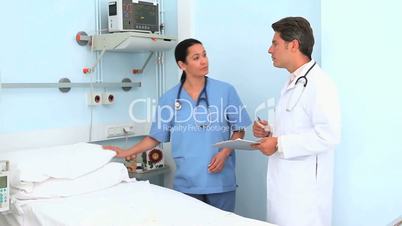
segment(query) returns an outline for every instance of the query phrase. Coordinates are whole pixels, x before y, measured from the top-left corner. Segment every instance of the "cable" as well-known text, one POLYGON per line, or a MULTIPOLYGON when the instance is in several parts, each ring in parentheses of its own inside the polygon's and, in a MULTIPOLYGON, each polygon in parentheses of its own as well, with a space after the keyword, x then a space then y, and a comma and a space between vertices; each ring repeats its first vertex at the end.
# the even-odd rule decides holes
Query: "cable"
MULTIPOLYGON (((89 105, 90 109, 90 117, 89 134, 89 141, 92 141, 92 137, 93 123, 93 111, 94 107, 93 105, 89 105)), ((90 76, 90 97, 92 97, 94 93, 93 80, 93 76, 90 76)))
MULTIPOLYGON (((94 93, 94 88, 93 83, 99 81, 101 81, 100 77, 101 66, 97 63, 103 63, 100 61, 105 51, 104 49, 100 54, 97 51, 95 55, 97 60, 96 63, 96 72, 92 77, 90 73, 89 75, 90 81, 90 94, 89 92, 90 97, 93 97, 94 93)), ((99 35, 101 32, 101 26, 100 19, 101 21, 100 14, 100 4, 99 0, 96 0, 94 5, 95 9, 95 33, 99 35)), ((89 105, 90 109, 90 113, 89 132, 89 141, 92 141, 93 131, 93 117, 94 105, 89 105)))

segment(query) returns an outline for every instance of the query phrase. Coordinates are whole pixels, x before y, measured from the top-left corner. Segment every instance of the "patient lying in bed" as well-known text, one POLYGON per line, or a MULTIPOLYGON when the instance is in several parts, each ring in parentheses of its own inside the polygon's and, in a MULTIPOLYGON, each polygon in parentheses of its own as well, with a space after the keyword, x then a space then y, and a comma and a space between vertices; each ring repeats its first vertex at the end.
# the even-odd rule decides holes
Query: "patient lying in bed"
POLYGON ((11 211, 5 214, 0 214, 0 225, 21 226, 56 226, 140 226, 226 226, 273 225, 268 223, 250 219, 220 210, 183 194, 172 190, 129 178, 128 173, 123 164, 111 161, 115 152, 102 150, 101 146, 84 143, 39 149, 0 153, 0 159, 6 159, 10 161, 13 175, 12 182, 12 196, 11 211))

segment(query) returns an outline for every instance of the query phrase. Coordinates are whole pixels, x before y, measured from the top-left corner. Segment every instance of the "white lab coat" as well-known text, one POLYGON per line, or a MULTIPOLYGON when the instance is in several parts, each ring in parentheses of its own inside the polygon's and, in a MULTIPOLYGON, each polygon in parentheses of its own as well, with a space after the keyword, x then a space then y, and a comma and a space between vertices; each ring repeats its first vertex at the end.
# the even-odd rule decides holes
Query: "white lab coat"
MULTIPOLYGON (((307 76, 308 84, 296 106, 290 112, 286 111, 286 106, 294 88, 295 79, 290 85, 286 84, 282 91, 275 110, 274 135, 278 137, 279 152, 274 153, 269 159, 267 177, 267 211, 268 222, 274 223, 280 226, 331 226, 334 147, 340 140, 340 111, 337 93, 334 83, 320 68, 317 63, 307 76)), ((302 67, 299 77, 303 75, 315 61, 311 61, 302 67)))

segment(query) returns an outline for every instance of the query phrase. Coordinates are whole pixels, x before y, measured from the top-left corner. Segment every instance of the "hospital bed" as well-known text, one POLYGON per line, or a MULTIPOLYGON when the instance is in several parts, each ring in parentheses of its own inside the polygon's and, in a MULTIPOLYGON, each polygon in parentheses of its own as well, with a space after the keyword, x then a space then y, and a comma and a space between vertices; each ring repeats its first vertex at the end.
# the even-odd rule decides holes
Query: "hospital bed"
POLYGON ((104 150, 98 145, 83 143, 78 144, 36 149, 0 153, 0 159, 6 159, 10 161, 11 174, 10 181, 12 188, 10 211, 0 214, 0 225, 23 226, 141 226, 274 226, 272 224, 244 217, 218 209, 174 190, 154 185, 146 181, 138 181, 129 178, 127 170, 123 164, 111 161, 115 152, 104 150))

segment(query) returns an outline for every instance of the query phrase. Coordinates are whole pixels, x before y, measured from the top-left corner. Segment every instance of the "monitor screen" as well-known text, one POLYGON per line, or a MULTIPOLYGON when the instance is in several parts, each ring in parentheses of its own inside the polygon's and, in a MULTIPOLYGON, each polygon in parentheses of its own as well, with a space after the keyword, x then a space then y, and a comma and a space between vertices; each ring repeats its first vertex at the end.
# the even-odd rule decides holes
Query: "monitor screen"
POLYGON ((158 22, 157 7, 153 5, 139 4, 137 4, 134 9, 134 17, 135 21, 137 24, 152 25, 156 25, 158 22))
POLYGON ((0 188, 7 188, 7 176, 0 176, 0 188))
POLYGON ((110 2, 109 5, 109 16, 113 16, 117 15, 117 2, 110 2))

